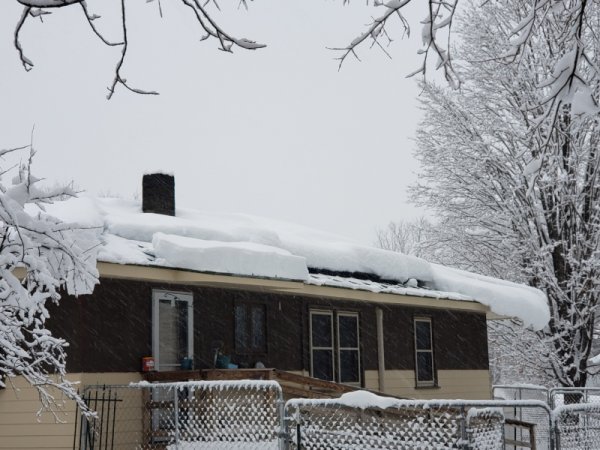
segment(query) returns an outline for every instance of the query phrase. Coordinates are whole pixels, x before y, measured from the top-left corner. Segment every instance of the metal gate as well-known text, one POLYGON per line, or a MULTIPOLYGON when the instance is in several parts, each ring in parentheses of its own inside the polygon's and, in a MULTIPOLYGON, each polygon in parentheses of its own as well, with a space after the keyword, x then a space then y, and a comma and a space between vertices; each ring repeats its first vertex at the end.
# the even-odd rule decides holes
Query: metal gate
POLYGON ((82 414, 78 407, 76 411, 75 424, 75 430, 73 446, 73 450, 109 450, 114 448, 115 427, 117 411, 117 404, 124 400, 118 397, 118 391, 108 386, 94 386, 85 388, 82 398, 90 410, 97 412, 94 416, 82 414))

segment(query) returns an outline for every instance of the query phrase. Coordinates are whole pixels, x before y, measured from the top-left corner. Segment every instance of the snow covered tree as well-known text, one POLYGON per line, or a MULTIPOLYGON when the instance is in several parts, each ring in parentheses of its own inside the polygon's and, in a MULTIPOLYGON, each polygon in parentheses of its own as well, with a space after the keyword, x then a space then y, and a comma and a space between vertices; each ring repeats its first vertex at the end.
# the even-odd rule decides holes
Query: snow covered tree
POLYGON ((564 386, 584 386, 587 378, 587 363, 592 344, 594 320, 599 296, 600 192, 598 142, 599 131, 597 100, 599 83, 597 72, 600 42, 592 26, 600 21, 596 2, 575 1, 557 2, 536 1, 534 11, 529 0, 499 0, 487 3, 485 8, 466 8, 460 22, 461 45, 457 50, 464 82, 460 93, 425 83, 423 103, 425 119, 418 133, 418 158, 421 163, 420 183, 415 190, 420 202, 436 211, 445 234, 460 243, 456 249, 463 254, 463 263, 473 259, 513 279, 527 282, 547 293, 552 317, 548 327, 538 334, 545 347, 545 364, 554 380, 564 386), (507 55, 518 60, 518 64, 509 64, 502 58, 507 55), (523 31, 515 39, 515 29, 523 31))
MULTIPOLYGON (((43 409, 55 412, 60 408, 60 399, 55 398, 57 391, 79 402, 81 407, 85 407, 77 395, 77 387, 66 378, 65 360, 67 343, 62 339, 53 335, 46 327, 46 321, 49 316, 47 306, 49 302, 58 303, 62 291, 75 295, 91 293, 98 280, 96 265, 96 253, 99 242, 97 230, 78 228, 72 224, 62 222, 44 212, 44 205, 77 195, 71 187, 41 188, 39 179, 31 173, 31 164, 34 153, 32 148, 26 163, 18 165, 17 174, 9 184, 0 178, 0 386, 5 387, 15 376, 21 376, 38 390, 43 409)), ((2 159, 11 153, 25 148, 0 151, 2 159)), ((7 177, 13 170, 0 171, 0 177, 7 177)))

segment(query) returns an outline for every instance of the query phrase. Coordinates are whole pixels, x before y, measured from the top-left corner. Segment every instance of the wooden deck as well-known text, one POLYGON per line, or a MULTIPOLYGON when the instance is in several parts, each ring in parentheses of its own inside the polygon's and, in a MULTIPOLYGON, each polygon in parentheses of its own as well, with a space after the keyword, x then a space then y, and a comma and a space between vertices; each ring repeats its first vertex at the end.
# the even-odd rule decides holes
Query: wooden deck
POLYGON ((199 380, 242 380, 246 379, 259 380, 274 380, 280 384, 285 398, 335 398, 345 393, 361 389, 356 387, 322 380, 272 368, 263 369, 210 369, 185 371, 151 372, 145 374, 145 380, 152 382, 165 382, 199 380))

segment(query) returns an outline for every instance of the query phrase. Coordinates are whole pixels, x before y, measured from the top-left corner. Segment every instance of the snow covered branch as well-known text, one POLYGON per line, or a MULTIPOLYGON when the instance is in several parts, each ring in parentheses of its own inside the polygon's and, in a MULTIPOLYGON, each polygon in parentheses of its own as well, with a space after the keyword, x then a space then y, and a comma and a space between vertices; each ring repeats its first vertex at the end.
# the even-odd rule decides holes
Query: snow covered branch
MULTIPOLYGON (((8 186, 0 181, 0 349, 0 386, 5 386, 13 377, 21 376, 39 391, 42 408, 56 413, 61 405, 55 395, 57 391, 78 402, 84 411, 88 410, 77 394, 76 386, 66 379, 66 341, 54 335, 44 326, 49 314, 46 306, 48 302, 58 303, 62 291, 72 295, 90 294, 97 282, 96 257, 99 230, 80 228, 73 224, 65 224, 44 212, 44 204, 60 201, 75 195, 75 191, 68 186, 45 189, 39 186, 40 180, 32 174, 31 168, 34 152, 31 146, 28 161, 18 166, 18 171, 8 186)), ((0 157, 24 148, 0 151, 0 157)), ((6 175, 11 170, 1 172, 6 175)))
MULTIPOLYGON (((423 55, 423 62, 420 67, 408 75, 409 77, 419 74, 426 75, 428 62, 432 54, 437 58, 435 69, 443 69, 446 80, 454 87, 460 87, 460 79, 452 64, 452 59, 450 55, 450 40, 452 24, 457 7, 458 0, 428 0, 427 7, 427 15, 422 22, 422 42, 423 46, 419 53, 423 55), (444 39, 437 36, 441 29, 446 32, 446 43, 441 43, 444 39)), ((413 0, 391 0, 384 2, 375 0, 374 5, 385 9, 384 13, 378 17, 374 18, 365 31, 352 40, 346 47, 332 49, 343 52, 338 59, 340 68, 348 56, 352 55, 358 60, 357 48, 363 44, 369 42, 371 47, 377 45, 388 57, 390 56, 381 41, 382 38, 386 40, 386 46, 393 42, 387 30, 388 24, 392 18, 397 17, 406 35, 410 35, 410 25, 402 13, 403 9, 413 0)))

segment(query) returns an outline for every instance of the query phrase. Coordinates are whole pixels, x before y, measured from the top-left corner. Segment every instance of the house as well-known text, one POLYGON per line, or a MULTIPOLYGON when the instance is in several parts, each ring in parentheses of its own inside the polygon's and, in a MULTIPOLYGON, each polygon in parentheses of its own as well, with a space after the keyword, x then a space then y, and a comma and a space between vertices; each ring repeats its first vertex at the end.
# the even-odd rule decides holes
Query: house
MULTIPOLYGON (((191 379, 218 367, 229 368, 218 372, 220 377, 247 375, 273 368, 288 377, 310 377, 402 397, 484 399, 491 397, 486 320, 504 316, 518 316, 527 324, 541 329, 549 317, 544 295, 535 289, 432 264, 417 258, 357 244, 340 237, 289 224, 244 215, 214 214, 175 208, 174 177, 163 174, 144 175, 142 205, 133 201, 82 197, 48 209, 64 219, 99 228, 103 244, 99 254, 100 283, 91 296, 62 300, 60 306, 52 309, 48 327, 69 342, 68 370, 81 384, 124 384, 145 378, 191 379), (142 360, 152 356, 156 373, 142 373, 142 360)), ((0 392, 0 448, 15 448, 20 421, 30 421, 36 405, 26 386, 22 386, 20 402, 11 390, 0 392), (12 415, 15 409, 20 411, 18 420, 12 415)), ((73 433, 72 416, 62 425, 49 425, 20 447, 40 448, 48 446, 71 448, 73 433)))

